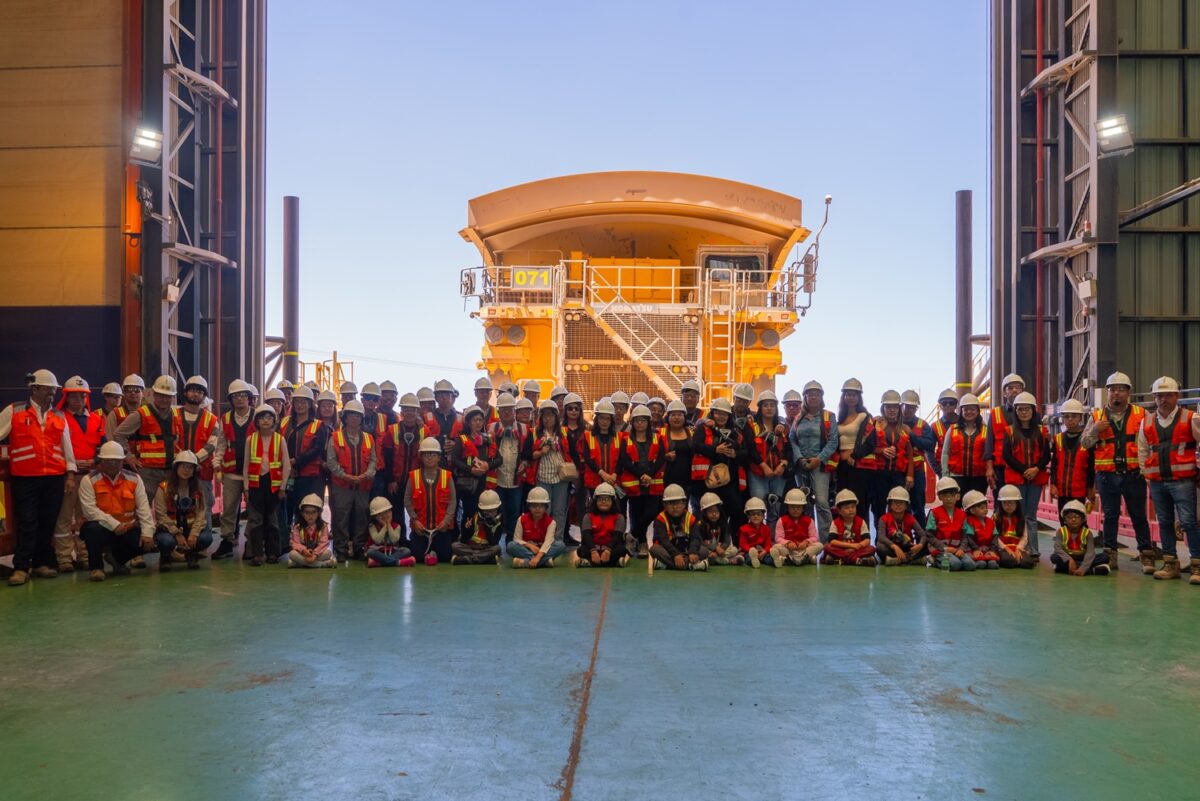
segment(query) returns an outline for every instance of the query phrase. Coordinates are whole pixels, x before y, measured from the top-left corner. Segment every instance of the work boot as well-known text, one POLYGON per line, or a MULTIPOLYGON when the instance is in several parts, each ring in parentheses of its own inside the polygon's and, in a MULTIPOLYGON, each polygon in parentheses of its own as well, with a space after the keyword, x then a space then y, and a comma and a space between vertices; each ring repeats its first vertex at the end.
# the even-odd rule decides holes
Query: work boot
POLYGON ((1154 549, 1147 549, 1139 551, 1138 557, 1141 564, 1143 575, 1153 575, 1157 569, 1156 562, 1157 561, 1154 549))
POLYGON ((1099 575, 1110 575, 1110 565, 1107 563, 1102 563, 1096 565, 1093 570, 1094 574, 1099 575))
POLYGON ((234 545, 231 541, 223 539, 217 549, 212 553, 211 558, 214 560, 219 560, 228 558, 232 556, 234 548, 234 545))
POLYGON ((158 569, 160 573, 170 572, 172 568, 172 560, 169 554, 168 555, 160 557, 158 569))
POLYGON ((33 569, 32 574, 34 577, 43 578, 53 578, 58 575, 57 571, 44 565, 43 566, 39 566, 33 569))
POLYGON ((29 579, 29 572, 22 570, 15 570, 10 577, 8 581, 8 586, 21 586, 27 583, 29 579))
POLYGON ((101 569, 99 570, 91 570, 89 576, 89 580, 93 582, 102 582, 106 580, 106 573, 101 569))
POLYGON ((1181 578, 1181 572, 1178 557, 1166 555, 1163 559, 1163 567, 1152 574, 1156 580, 1169 580, 1181 578))
POLYGON ((186 554, 186 564, 188 569, 199 569, 199 555, 194 551, 188 551, 186 554))
POLYGON ((139 555, 130 560, 128 564, 131 568, 140 569, 145 569, 147 565, 143 557, 139 555))
POLYGON ((1117 548, 1113 548, 1108 551, 1108 565, 1111 571, 1119 571, 1119 551, 1117 548))
POLYGON ((62 573, 73 573, 75 570, 74 564, 71 562, 59 562, 57 568, 57 572, 62 573))
POLYGON ((1200 560, 1192 559, 1190 567, 1190 575, 1189 584, 1200 586, 1200 560))

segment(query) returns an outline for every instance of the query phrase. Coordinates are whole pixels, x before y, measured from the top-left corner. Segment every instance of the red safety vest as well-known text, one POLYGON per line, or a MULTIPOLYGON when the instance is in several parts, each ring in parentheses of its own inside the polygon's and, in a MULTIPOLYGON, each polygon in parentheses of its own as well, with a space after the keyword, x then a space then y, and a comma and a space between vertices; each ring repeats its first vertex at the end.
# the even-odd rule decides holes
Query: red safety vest
POLYGON ((757 548, 769 550, 771 546, 771 535, 769 527, 765 524, 756 525, 747 523, 739 527, 739 539, 738 546, 740 551, 747 551, 751 548, 757 548))
MULTIPOLYGON (((371 460, 374 456, 374 442, 370 434, 360 431, 360 439, 356 450, 349 444, 342 429, 333 434, 336 458, 343 471, 348 475, 360 475, 365 473, 371 460)), ((333 477, 334 485, 342 488, 364 490, 369 489, 372 480, 364 478, 355 485, 343 478, 333 477)))
MULTIPOLYGON (((1142 407, 1135 405, 1128 407, 1124 419, 1124 427, 1120 434, 1125 458, 1125 470, 1134 471, 1140 469, 1140 460, 1137 444, 1137 432, 1142 426, 1147 413, 1142 407)), ((1112 429, 1106 436, 1098 436, 1094 452, 1095 472, 1116 472, 1116 456, 1118 448, 1118 435, 1116 429, 1112 429)), ((1109 417, 1107 408, 1093 411, 1092 416, 1097 423, 1109 417)))
POLYGON ((932 518, 935 523, 936 529, 934 533, 937 541, 956 548, 960 546, 962 537, 962 527, 966 520, 966 513, 960 508, 956 508, 952 516, 947 513, 944 506, 937 506, 931 510, 932 518))
POLYGON ((1039 426, 1041 436, 1037 439, 1020 436, 1014 427, 1007 428, 1002 439, 997 437, 994 442, 1003 449, 1002 453, 993 455, 997 463, 1003 461, 1005 484, 1022 485, 1029 484, 1043 486, 1049 483, 1049 473, 1044 469, 1040 469, 1033 482, 1026 481, 1022 473, 1012 469, 1002 454, 1010 449, 1020 465, 1026 468, 1036 467, 1042 458, 1044 448, 1049 446, 1049 436, 1044 426, 1039 426))
POLYGON ((137 507, 136 502, 136 488, 138 480, 135 474, 121 469, 115 480, 111 481, 103 474, 97 471, 92 474, 92 483, 97 507, 106 514, 116 519, 122 524, 133 522, 136 518, 137 507))
POLYGON ((994 520, 989 517, 979 518, 972 516, 969 520, 973 530, 973 539, 976 545, 983 549, 990 549, 996 536, 996 529, 994 520))
POLYGON ((758 453, 761 463, 751 465, 750 469, 753 474, 761 476, 764 474, 764 466, 774 469, 781 463, 790 462, 788 451, 790 447, 786 433, 781 436, 776 436, 773 447, 767 447, 767 435, 773 433, 775 422, 770 423, 770 428, 759 425, 756 418, 751 418, 754 430, 754 446, 758 453))
MULTIPOLYGON (((160 469, 166 469, 168 465, 167 446, 165 435, 159 420, 152 411, 150 405, 146 404, 137 409, 141 419, 138 432, 132 440, 133 449, 145 468, 160 469)), ((171 438, 174 440, 174 431, 171 438)))
POLYGON ((1055 437, 1053 457, 1054 469, 1054 487, 1060 497, 1075 498, 1085 497, 1089 488, 1089 467, 1091 466, 1092 452, 1081 445, 1081 437, 1077 439, 1073 447, 1067 447, 1064 433, 1059 432, 1055 437))
POLYGON ((249 438, 249 463, 247 467, 247 475, 248 487, 252 489, 258 488, 260 484, 261 470, 265 450, 265 456, 268 466, 269 487, 272 493, 278 492, 282 487, 282 464, 283 438, 278 432, 272 432, 270 441, 265 443, 257 430, 249 438))
POLYGON ((613 544, 617 520, 620 515, 615 512, 609 514, 589 513, 593 543, 600 548, 607 548, 613 544))
POLYGON ((553 522, 553 518, 548 514, 544 514, 541 519, 535 521, 531 514, 527 512, 521 515, 520 520, 522 531, 522 539, 527 542, 542 543, 545 541, 550 523, 553 522))
POLYGON ((984 458, 987 430, 986 425, 980 423, 974 434, 967 434, 959 423, 950 428, 950 453, 948 459, 949 474, 971 477, 980 477, 986 474, 986 465, 984 458))
MULTIPOLYGON (((182 448, 186 448, 196 454, 205 447, 219 421, 215 415, 204 409, 200 410, 194 431, 194 436, 191 442, 185 442, 185 424, 182 407, 177 407, 172 410, 172 425, 177 444, 182 448)), ((207 481, 213 479, 214 471, 212 456, 211 452, 200 462, 198 476, 202 480, 207 481)))
MULTIPOLYGON (((589 430, 584 435, 584 444, 593 462, 606 472, 616 473, 619 461, 619 455, 624 442, 624 435, 616 432, 611 433, 610 439, 606 445, 602 445, 600 440, 589 430)), ((587 467, 584 474, 585 486, 590 489, 594 489, 602 482, 598 473, 587 467)))
POLYGON ((999 406, 990 408, 990 424, 994 432, 994 441, 998 442, 1002 440, 1010 428, 1003 406, 999 406))
POLYGON ((1193 412, 1180 406, 1171 427, 1161 438, 1155 413, 1145 415, 1142 431, 1150 450, 1142 469, 1147 479, 1154 481, 1164 481, 1192 479, 1197 473, 1196 455, 1197 443, 1192 433, 1191 425, 1193 412), (1163 464, 1164 456, 1166 464, 1165 470, 1163 464))
POLYGON ((869 538, 869 533, 865 535, 862 532, 866 524, 863 518, 856 516, 849 530, 846 527, 844 519, 840 515, 833 518, 833 525, 837 536, 832 538, 848 542, 858 542, 869 538))
MULTIPOLYGON (((711 463, 710 459, 694 451, 693 453, 691 473, 693 481, 703 482, 707 477, 711 463)), ((726 465, 730 467, 731 477, 736 469, 739 491, 745 492, 747 488, 747 477, 743 467, 726 465)), ((700 421, 698 424, 704 432, 704 441, 707 446, 713 446, 715 438, 714 429, 700 421)))
MULTIPOLYGON (((299 437, 296 453, 289 453, 290 458, 297 459, 300 454, 309 450, 312 446, 313 441, 324 425, 320 420, 312 419, 305 426, 299 437)), ((323 458, 318 458, 310 461, 299 468, 298 473, 299 477, 321 477, 323 469, 323 458)), ((283 420, 290 426, 292 420, 290 416, 283 420)), ((281 434, 286 438, 287 433, 286 429, 281 429, 281 434)))
POLYGON ((393 451, 392 462, 392 475, 394 480, 401 484, 412 471, 421 467, 419 450, 420 444, 429 435, 426 428, 419 423, 415 430, 407 428, 403 422, 397 422, 388 427, 385 447, 389 447, 393 451), (412 434, 411 441, 405 439, 405 434, 412 434))
POLYGON ((98 450, 103 440, 103 417, 90 412, 86 416, 87 431, 83 430, 74 415, 64 411, 63 415, 66 421, 71 441, 74 458, 78 461, 93 461, 98 450))
POLYGON ((884 423, 874 425, 875 447, 875 457, 878 469, 886 472, 907 473, 912 450, 910 434, 901 430, 899 423, 896 427, 891 427, 884 423), (895 447, 897 452, 895 458, 890 460, 884 456, 883 451, 887 447, 895 447))
POLYGON ((900 537, 906 542, 913 540, 912 532, 918 527, 915 517, 910 513, 906 513, 902 520, 896 520, 890 511, 877 520, 877 527, 881 525, 883 529, 883 533, 890 538, 900 537))
POLYGON ((438 477, 433 486, 434 490, 432 493, 427 492, 427 486, 422 476, 422 469, 416 469, 408 476, 411 487, 411 497, 413 509, 421 523, 428 529, 435 529, 446 517, 450 504, 453 480, 450 471, 440 468, 438 477))
POLYGON ((1019 545, 1022 537, 1018 532, 1019 527, 1023 525, 1023 515, 1019 512, 1011 516, 1001 513, 999 516, 999 535, 1000 543, 1007 548, 1012 549, 1019 545))
POLYGON ((940 418, 932 424, 935 435, 935 456, 938 465, 940 465, 943 451, 945 436, 949 426, 940 418))
MULTIPOLYGON (((457 437, 461 445, 461 451, 463 459, 468 466, 472 466, 476 459, 481 459, 488 462, 490 469, 483 477, 486 486, 496 486, 495 469, 492 465, 494 461, 491 440, 481 437, 481 441, 477 444, 469 434, 461 434, 457 437)), ((475 477, 472 473, 470 477, 475 477)))
MULTIPOLYGON (((642 493, 642 486, 640 482, 632 473, 625 471, 620 478, 622 486, 629 497, 639 497, 642 493)), ((649 446, 647 454, 647 461, 654 462, 665 447, 659 434, 650 432, 649 437, 649 446)), ((659 496, 664 492, 663 477, 665 467, 665 463, 652 478, 647 493, 652 496, 659 496)), ((637 445, 629 434, 626 438, 625 449, 628 460, 635 463, 640 459, 637 445)))
POLYGON ((225 449, 222 461, 222 471, 227 474, 236 475, 244 457, 244 447, 253 419, 252 413, 245 424, 240 426, 235 424, 232 411, 227 411, 222 418, 223 433, 225 441, 225 449))
POLYGON ((10 472, 15 477, 34 477, 64 475, 68 469, 62 449, 62 439, 67 423, 63 412, 52 409, 46 411, 44 429, 30 403, 13 404, 9 445, 10 472))
POLYGON ((783 536, 786 541, 799 543, 809 541, 813 528, 813 519, 805 514, 798 518, 793 518, 790 514, 786 514, 779 518, 779 522, 783 536))

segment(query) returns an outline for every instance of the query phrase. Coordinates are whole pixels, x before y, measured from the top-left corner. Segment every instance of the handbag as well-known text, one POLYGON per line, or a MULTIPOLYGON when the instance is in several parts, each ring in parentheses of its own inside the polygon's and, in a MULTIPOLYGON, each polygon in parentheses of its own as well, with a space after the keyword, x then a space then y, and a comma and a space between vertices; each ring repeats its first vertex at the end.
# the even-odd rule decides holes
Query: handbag
POLYGON ((709 489, 717 489, 725 486, 731 482, 731 474, 728 465, 722 463, 718 463, 710 466, 705 479, 705 486, 709 489))
POLYGON ((569 460, 563 460, 560 465, 558 471, 558 476, 561 481, 573 483, 579 481, 579 471, 575 463, 569 460))

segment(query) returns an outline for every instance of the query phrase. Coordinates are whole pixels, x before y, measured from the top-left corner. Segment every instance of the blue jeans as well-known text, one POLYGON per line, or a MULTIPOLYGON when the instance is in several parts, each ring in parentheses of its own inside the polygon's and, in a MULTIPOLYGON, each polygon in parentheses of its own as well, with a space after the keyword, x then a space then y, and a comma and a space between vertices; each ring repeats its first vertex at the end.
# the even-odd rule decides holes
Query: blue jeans
POLYGON ((911 512, 922 530, 925 528, 927 516, 926 507, 926 473, 923 465, 919 465, 914 468, 914 481, 913 488, 909 491, 911 512))
MULTIPOLYGON (((161 558, 170 560, 172 551, 178 546, 175 536, 165 531, 157 531, 155 539, 161 558)), ((211 530, 204 530, 197 537, 197 541, 194 552, 201 556, 212 544, 214 538, 211 530)))
POLYGON ((815 505, 816 512, 815 517, 817 523, 818 535, 822 544, 827 543, 829 530, 832 523, 832 513, 830 505, 830 484, 832 474, 820 468, 812 471, 799 470, 797 474, 797 484, 808 492, 808 502, 810 511, 815 505))
POLYGON ((1196 513, 1196 486, 1192 478, 1168 481, 1149 481, 1150 495, 1159 525, 1159 538, 1164 555, 1177 556, 1177 546, 1174 532, 1176 519, 1184 531, 1190 556, 1194 559, 1200 559, 1200 528, 1197 524, 1196 513))
POLYGON ((549 514, 555 522, 556 530, 556 540, 560 543, 566 542, 568 533, 567 526, 567 505, 569 498, 570 483, 562 481, 551 484, 539 481, 536 486, 543 488, 549 493, 550 501, 549 514))
POLYGON ((769 505, 766 523, 773 529, 787 489, 787 480, 782 476, 768 478, 748 472, 748 485, 749 495, 760 499, 766 502, 769 495, 774 494, 778 499, 778 505, 773 507, 769 505))
POLYGON ((385 552, 377 547, 372 547, 367 550, 366 554, 367 558, 375 561, 382 566, 392 567, 397 566, 400 560, 411 556, 410 549, 403 547, 398 547, 394 548, 389 552, 385 552))
MULTIPOLYGON (((532 559, 535 554, 531 549, 518 543, 510 543, 508 547, 508 553, 509 557, 527 560, 532 559)), ((555 540, 544 555, 538 566, 542 567, 546 566, 549 559, 553 559, 561 555, 565 552, 565 547, 561 540, 555 540)))
POLYGON ((503 522, 503 527, 506 542, 511 542, 516 523, 522 513, 522 488, 518 486, 511 488, 497 487, 496 491, 500 497, 503 522))
POLYGON ((1039 555, 1037 511, 1044 487, 1036 484, 1016 484, 1015 486, 1021 491, 1022 497, 1021 502, 1025 520, 1027 535, 1027 552, 1031 555, 1039 555))
POLYGON ((1106 548, 1115 550, 1118 546, 1118 530, 1122 499, 1133 527, 1139 551, 1152 549, 1152 544, 1146 510, 1147 490, 1145 478, 1139 473, 1096 472, 1095 485, 1101 502, 1103 539, 1106 548))
POLYGON ((971 556, 966 553, 961 557, 956 556, 944 551, 939 557, 940 561, 939 566, 949 563, 949 570, 953 572, 960 571, 974 571, 977 566, 971 556))

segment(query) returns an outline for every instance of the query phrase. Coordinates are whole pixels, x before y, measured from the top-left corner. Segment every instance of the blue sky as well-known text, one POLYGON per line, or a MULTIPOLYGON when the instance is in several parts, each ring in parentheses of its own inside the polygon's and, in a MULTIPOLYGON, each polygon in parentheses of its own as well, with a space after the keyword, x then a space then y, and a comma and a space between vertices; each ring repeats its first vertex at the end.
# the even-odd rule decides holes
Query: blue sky
MULTIPOLYGON (((852 374, 863 380, 871 406, 885 389, 918 388, 927 408, 953 377, 954 191, 975 190, 976 331, 985 331, 987 103, 986 3, 939 0, 900 8, 885 2, 671 2, 410 4, 359 1, 339 5, 293 0, 270 5, 268 56, 268 298, 279 298, 282 196, 301 196, 302 360, 326 359, 333 348, 354 358, 358 382, 390 378, 407 390, 445 376, 463 388, 476 378, 482 328, 464 312, 457 285, 460 268, 478 264, 477 251, 458 237, 469 198, 515 184, 561 174, 620 169, 666 170, 707 174, 768 187, 803 199, 806 226, 816 229, 825 193, 835 196, 813 308, 785 343, 782 391, 816 377, 830 389, 852 374)), ((267 302, 267 333, 282 332, 281 303, 267 302)))

